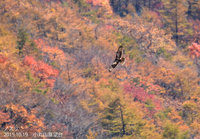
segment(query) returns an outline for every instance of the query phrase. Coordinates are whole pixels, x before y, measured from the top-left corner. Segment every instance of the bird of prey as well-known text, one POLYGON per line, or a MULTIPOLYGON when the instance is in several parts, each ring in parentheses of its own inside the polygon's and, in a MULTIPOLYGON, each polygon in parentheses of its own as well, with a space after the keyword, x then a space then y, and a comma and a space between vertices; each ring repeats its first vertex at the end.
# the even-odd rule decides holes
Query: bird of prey
POLYGON ((124 49, 122 45, 120 45, 117 52, 116 53, 116 57, 114 61, 110 67, 109 70, 110 73, 112 70, 113 69, 120 63, 122 63, 122 66, 125 62, 125 57, 123 57, 124 51, 124 49))

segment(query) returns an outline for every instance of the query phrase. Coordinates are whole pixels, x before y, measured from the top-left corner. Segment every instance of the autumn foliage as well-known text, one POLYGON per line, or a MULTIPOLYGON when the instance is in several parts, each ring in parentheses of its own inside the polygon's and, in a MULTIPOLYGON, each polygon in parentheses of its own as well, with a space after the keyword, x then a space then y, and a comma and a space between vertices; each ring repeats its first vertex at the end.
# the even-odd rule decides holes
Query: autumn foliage
POLYGON ((5 112, 0 111, 0 125, 2 125, 2 124, 7 122, 8 123, 10 121, 8 113, 3 113, 5 112))
POLYGON ((190 56, 194 59, 195 58, 199 58, 200 56, 200 45, 196 43, 193 43, 192 45, 188 47, 190 51, 190 56))
POLYGON ((4 63, 7 59, 7 58, 0 54, 0 63, 4 63))
POLYGON ((16 131, 25 131, 33 133, 34 132, 38 132, 43 130, 44 126, 43 119, 41 118, 42 119, 37 118, 34 111, 28 112, 23 106, 11 104, 8 104, 2 108, 3 110, 4 111, 0 111, 0 122, 1 128, 3 128, 8 131, 10 131, 11 128, 15 130, 16 131))
POLYGON ((109 4, 109 0, 86 0, 87 3, 90 3, 94 5, 95 6, 104 6, 109 4))
POLYGON ((65 138, 126 138, 162 139, 169 138, 177 139, 200 138, 200 70, 199 22, 199 1, 190 0, 69 0, 0 0, 0 98, 0 139, 6 129, 15 129, 28 132, 58 132, 65 138), (118 64, 112 72, 107 72, 115 57, 117 49, 120 45, 124 46, 126 62, 118 64), (196 43, 191 44, 191 40, 195 40, 196 43))
POLYGON ((24 59, 24 64, 30 67, 35 76, 37 76, 40 80, 39 82, 43 81, 48 85, 46 86, 53 87, 55 80, 56 77, 58 76, 59 72, 58 70, 52 68, 52 67, 45 63, 41 61, 37 61, 31 56, 26 56, 24 59))
POLYGON ((144 103, 148 102, 150 100, 152 101, 154 106, 153 111, 157 111, 162 109, 161 102, 153 93, 152 95, 150 91, 149 93, 142 87, 140 87, 133 83, 128 83, 124 85, 124 89, 126 93, 131 95, 135 101, 138 101, 144 103))
POLYGON ((57 47, 52 47, 48 45, 45 41, 41 39, 36 39, 38 40, 34 40, 34 41, 39 49, 42 51, 42 56, 47 57, 49 58, 50 62, 53 62, 57 64, 62 66, 66 64, 66 57, 63 51, 57 47))

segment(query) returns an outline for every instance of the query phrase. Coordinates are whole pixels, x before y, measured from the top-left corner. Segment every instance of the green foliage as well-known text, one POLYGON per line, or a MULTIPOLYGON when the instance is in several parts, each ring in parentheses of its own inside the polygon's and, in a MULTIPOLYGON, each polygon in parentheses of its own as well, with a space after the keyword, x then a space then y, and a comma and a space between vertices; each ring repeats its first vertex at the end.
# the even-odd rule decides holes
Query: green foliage
POLYGON ((26 43, 28 39, 28 35, 26 30, 22 28, 20 29, 19 30, 17 36, 18 40, 17 41, 17 47, 19 50, 19 55, 23 53, 23 49, 25 45, 25 43, 26 43))
POLYGON ((164 127, 163 138, 170 139, 179 139, 180 138, 179 133, 180 135, 179 131, 180 132, 178 129, 178 127, 173 124, 167 123, 168 124, 164 127))
POLYGON ((68 2, 64 1, 63 4, 66 8, 67 7, 69 6, 68 2))
POLYGON ((139 121, 139 122, 135 124, 134 129, 134 133, 133 133, 135 137, 139 138, 140 136, 141 138, 141 135, 144 129, 144 126, 147 124, 143 121, 139 121))
POLYGON ((98 11, 96 10, 92 10, 90 11, 82 12, 81 15, 84 16, 88 17, 93 23, 100 23, 101 21, 102 20, 98 19, 98 11))
POLYGON ((59 101, 57 99, 53 98, 51 98, 52 102, 55 104, 59 104, 59 101))
POLYGON ((157 114, 158 117, 162 120, 166 119, 167 117, 168 119, 168 114, 172 111, 171 108, 166 108, 165 110, 161 111, 158 113, 157 114))
POLYGON ((160 12, 165 26, 166 30, 173 34, 173 38, 176 42, 176 45, 180 47, 186 47, 188 43, 187 42, 186 35, 187 33, 187 37, 191 37, 192 34, 191 25, 187 20, 187 13, 186 15, 187 8, 185 4, 186 2, 187 4, 186 0, 163 0, 164 6, 164 10, 163 8, 160 12))
POLYGON ((136 85, 140 84, 140 78, 138 77, 136 77, 131 80, 133 83, 136 83, 136 85))
POLYGON ((152 99, 151 101, 150 99, 145 102, 145 107, 149 109, 150 111, 154 109, 155 107, 153 101, 152 103, 152 99))
POLYGON ((41 56, 41 52, 37 47, 34 41, 29 39, 27 43, 29 43, 26 45, 28 45, 26 49, 26 54, 29 55, 34 55, 39 59, 43 58, 41 56))
POLYGON ((26 75, 27 79, 33 81, 34 79, 30 71, 27 71, 26 75))
POLYGON ((129 56, 129 58, 134 60, 137 64, 138 63, 144 62, 145 58, 143 57, 144 55, 144 51, 139 50, 138 45, 134 39, 129 36, 125 35, 123 35, 120 33, 116 33, 117 39, 117 41, 119 45, 123 45, 125 49, 125 55, 129 56))
POLYGON ((159 48, 156 52, 156 53, 158 56, 162 56, 168 60, 171 60, 172 59, 172 55, 168 52, 167 52, 165 48, 159 48))
POLYGON ((24 55, 34 55, 39 59, 41 59, 41 53, 39 49, 37 47, 35 43, 31 38, 30 40, 30 35, 28 34, 26 29, 22 28, 20 29, 19 30, 17 36, 17 47, 16 47, 18 50, 19 55, 23 54, 24 55))
POLYGON ((120 101, 121 100, 117 99, 115 100, 109 104, 107 108, 105 110, 101 121, 102 127, 105 129, 103 130, 109 131, 107 132, 111 135, 119 136, 118 135, 122 134, 122 129, 123 127, 121 119, 122 118, 120 114, 121 104, 120 105, 120 101))
POLYGON ((88 3, 87 4, 85 0, 74 0, 74 2, 78 4, 79 8, 79 12, 85 12, 90 10, 90 5, 88 3))
POLYGON ((113 91, 118 91, 119 90, 119 86, 118 82, 117 82, 113 80, 109 80, 109 88, 113 91))
POLYGON ((126 53, 129 57, 129 58, 133 60, 137 63, 140 63, 145 61, 145 58, 143 58, 144 54, 144 52, 139 50, 140 49, 134 48, 131 50, 126 52, 126 53))
POLYGON ((36 87, 36 89, 35 87, 33 91, 40 94, 43 92, 42 90, 36 87))
POLYGON ((40 79, 36 77, 34 77, 30 71, 27 71, 26 76, 26 77, 30 82, 31 86, 30 90, 31 88, 31 92, 34 92, 45 95, 49 90, 48 88, 44 88, 45 84, 38 81, 40 80, 40 79))
POLYGON ((114 81, 116 80, 109 79, 108 82, 108 84, 101 83, 101 85, 100 83, 101 88, 107 88, 111 90, 112 91, 116 91, 116 93, 119 89, 119 85, 118 82, 114 81))
POLYGON ((137 118, 138 114, 135 114, 135 112, 125 104, 124 105, 123 100, 119 100, 122 98, 115 98, 114 100, 110 102, 101 115, 100 121, 104 130, 105 130, 108 135, 113 136, 119 136, 132 135, 133 133, 133 131, 135 131, 134 134, 135 134, 137 130, 139 135, 141 133, 143 129, 139 127, 143 126, 141 124, 141 123, 145 124, 144 121, 140 121, 138 117, 137 118))
POLYGON ((186 120, 187 123, 190 124, 197 118, 198 114, 196 113, 198 113, 197 109, 198 109, 196 104, 193 102, 185 102, 183 105, 183 110, 181 114, 181 116, 182 116, 184 120, 186 120))
MULTIPOLYGON (((174 43, 166 32, 173 35, 174 40, 178 37, 177 43, 181 47, 186 47, 189 39, 193 33, 191 29, 190 21, 187 15, 191 18, 198 18, 198 10, 197 5, 194 0, 183 1, 179 0, 163 0, 163 7, 157 7, 162 11, 152 11, 150 7, 144 11, 143 4, 151 3, 160 1, 137 1, 143 9, 143 16, 136 16, 136 10, 133 5, 136 0, 133 0, 131 4, 123 6, 122 4, 118 9, 121 14, 125 16, 126 12, 132 13, 132 16, 122 18, 111 13, 107 13, 103 6, 93 6, 84 0, 68 0, 61 3, 33 0, 26 1, 16 0, 18 1, 7 0, 5 1, 0 1, 0 17, 2 23, 0 25, 0 72, 0 93, 7 104, 13 101, 16 103, 26 104, 29 110, 33 106, 37 105, 35 109, 37 115, 44 116, 48 129, 53 129, 49 126, 57 122, 60 129, 65 130, 61 124, 69 122, 69 131, 73 131, 74 138, 81 138, 84 136, 91 138, 111 137, 120 138, 120 137, 133 139, 138 138, 154 138, 185 139, 194 136, 197 138, 200 134, 198 125, 199 121, 199 91, 198 78, 194 69, 192 61, 186 56, 187 50, 180 57, 180 49, 174 50, 174 43), (55 68, 60 70, 58 76, 49 76, 49 82, 57 81, 52 88, 47 87, 41 76, 35 77, 31 71, 34 65, 29 71, 17 54, 16 51, 21 56, 32 56, 38 60, 46 61, 55 68), (162 108, 158 109, 155 115, 149 116, 147 109, 150 111, 157 109, 158 105, 149 99, 143 103, 139 101, 134 101, 133 94, 124 91, 124 87, 130 80, 137 86, 144 88, 146 92, 151 93, 156 99, 161 100, 162 108), (121 44, 125 47, 126 62, 121 68, 117 68, 111 72, 107 72, 109 57, 114 57, 110 54, 121 44), (187 2, 193 2, 191 14, 187 13, 187 2), (80 60, 79 50, 83 51, 89 56, 80 60), (45 43, 39 46, 37 42, 32 40, 44 40, 49 47, 44 47, 45 43), (88 50, 89 46, 98 48, 98 52, 88 50), (177 67, 176 61, 182 62, 184 66, 177 67), (19 29, 19 23, 25 25, 26 29, 22 28, 19 29), (55 47, 61 50, 54 54, 57 49, 49 49, 55 47), (95 61, 90 60, 90 56, 95 56, 95 61), (156 60, 156 64, 151 63, 152 58, 156 60), (145 80, 140 80, 137 75, 142 76, 145 80), (87 67, 81 68, 84 63, 87 67), (156 90, 151 92, 151 87, 156 90), (124 80, 118 79, 123 76, 124 80), (50 110, 46 111, 47 105, 50 110), (160 23, 160 16, 163 23, 160 23), (172 54, 174 62, 171 60, 172 54), (94 30, 100 26, 97 31, 94 30), (66 60, 69 65, 66 66, 66 60), (10 93, 14 95, 5 95, 10 93), (51 112, 56 114, 52 116, 51 112), (16 33, 18 29, 18 33, 16 37, 16 33), (85 61, 82 65, 81 61, 85 61)), ((126 0, 112 1, 116 9, 119 4, 127 2, 126 0)), ((48 69, 44 78, 50 74, 54 74, 54 70, 48 69)), ((38 72, 40 76, 44 69, 38 72)), ((1 105, 5 101, 0 101, 1 105)), ((42 67, 39 64, 37 68, 42 67)))
POLYGON ((183 132, 179 130, 178 126, 172 123, 168 122, 165 126, 164 128, 163 137, 165 139, 188 139, 188 137, 189 137, 187 132, 183 132))
POLYGON ((91 77, 93 73, 93 68, 90 66, 89 66, 83 69, 83 76, 87 78, 87 77, 91 77))
POLYGON ((119 45, 123 45, 125 49, 126 51, 127 49, 127 51, 132 49, 138 46, 135 40, 131 37, 127 35, 123 35, 122 33, 118 32, 115 33, 115 34, 117 38, 117 42, 119 45))

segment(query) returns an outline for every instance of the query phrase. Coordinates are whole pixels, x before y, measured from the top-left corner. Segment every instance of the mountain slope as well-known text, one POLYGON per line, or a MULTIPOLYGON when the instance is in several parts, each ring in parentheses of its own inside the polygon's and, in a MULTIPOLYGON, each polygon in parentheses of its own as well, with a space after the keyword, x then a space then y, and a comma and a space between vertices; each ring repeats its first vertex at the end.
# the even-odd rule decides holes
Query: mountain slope
POLYGON ((143 8, 141 15, 137 13, 133 6, 121 7, 120 11, 127 8, 127 12, 120 16, 111 2, 111 6, 109 1, 43 0, 18 0, 14 1, 8 0, 0 2, 0 17, 1 21, 0 32, 0 70, 2 74, 0 76, 0 102, 1 106, 0 113, 0 136, 9 136, 9 134, 5 134, 5 130, 15 129, 28 133, 30 137, 39 132, 45 133, 50 132, 54 133, 58 132, 60 137, 67 138, 107 138, 111 137, 136 138, 197 138, 200 136, 199 125, 199 85, 198 68, 193 60, 189 57, 188 50, 177 47, 172 35, 165 30, 162 26, 162 19, 151 9, 143 8), (108 72, 108 68, 115 58, 115 53, 119 45, 124 45, 126 53, 126 61, 125 65, 118 65, 116 69, 112 72, 108 72))

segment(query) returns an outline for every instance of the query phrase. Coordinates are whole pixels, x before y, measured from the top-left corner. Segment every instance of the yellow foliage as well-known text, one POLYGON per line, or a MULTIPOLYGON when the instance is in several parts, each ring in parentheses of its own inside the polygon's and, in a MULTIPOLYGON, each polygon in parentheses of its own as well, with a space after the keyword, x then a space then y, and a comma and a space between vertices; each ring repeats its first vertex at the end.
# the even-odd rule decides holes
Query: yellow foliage
POLYGON ((9 57, 10 57, 17 52, 16 45, 16 37, 7 29, 8 27, 8 25, 0 24, 0 51, 1 49, 0 54, 6 55, 4 56, 9 57))
POLYGON ((86 134, 87 139, 95 139, 99 136, 98 135, 97 133, 93 133, 91 129, 89 129, 88 134, 87 136, 86 134))

